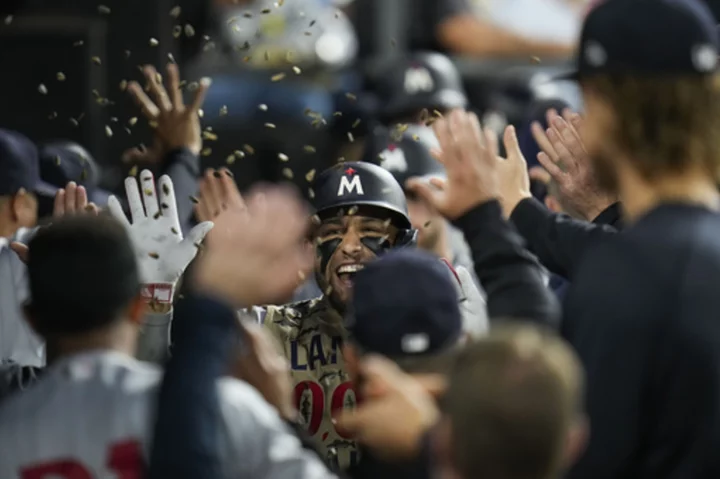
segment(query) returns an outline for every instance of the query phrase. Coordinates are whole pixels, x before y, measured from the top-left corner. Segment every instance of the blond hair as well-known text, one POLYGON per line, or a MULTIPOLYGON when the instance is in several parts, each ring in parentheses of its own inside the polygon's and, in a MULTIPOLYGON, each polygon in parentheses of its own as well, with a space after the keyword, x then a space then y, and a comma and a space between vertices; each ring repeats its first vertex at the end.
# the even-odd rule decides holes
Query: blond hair
POLYGON ((450 376, 450 387, 442 403, 451 424, 454 464, 463 477, 491 477, 495 479, 543 479, 555 477, 561 470, 565 442, 568 432, 580 415, 583 378, 579 362, 570 347, 553 333, 530 325, 515 323, 495 327, 488 337, 479 340, 461 352, 450 376))
POLYGON ((717 136, 720 131, 720 83, 717 76, 667 77, 626 76, 599 76, 583 80, 583 88, 589 89, 608 102, 614 113, 613 137, 621 151, 627 152, 629 161, 644 179, 651 180, 660 175, 685 172, 689 169, 701 169, 717 177, 720 172, 720 141, 717 136))

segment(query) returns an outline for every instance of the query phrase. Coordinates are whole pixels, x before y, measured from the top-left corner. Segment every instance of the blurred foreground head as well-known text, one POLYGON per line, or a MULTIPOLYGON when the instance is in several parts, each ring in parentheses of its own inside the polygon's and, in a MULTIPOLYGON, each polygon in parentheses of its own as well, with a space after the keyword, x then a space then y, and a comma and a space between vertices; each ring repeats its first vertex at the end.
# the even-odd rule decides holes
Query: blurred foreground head
POLYGON ((31 325, 48 343, 48 348, 68 352, 76 352, 84 349, 117 348, 132 353, 138 324, 145 306, 139 297, 140 281, 135 254, 129 237, 123 226, 110 215, 80 215, 60 218, 47 227, 40 228, 29 244, 28 270, 31 301, 26 305, 26 314, 31 325))
POLYGON ((598 4, 587 16, 582 31, 577 70, 571 77, 579 81, 583 92, 586 114, 583 138, 594 165, 599 184, 614 194, 623 183, 652 185, 674 177, 716 177, 720 164, 720 142, 715 140, 720 127, 720 91, 716 74, 719 51, 715 20, 705 4, 698 0, 607 0, 598 4))
POLYGON ((582 411, 583 374, 578 359, 568 345, 554 334, 529 325, 506 323, 491 330, 489 336, 469 345, 460 352, 450 374, 449 388, 443 400, 443 419, 436 432, 436 444, 439 463, 448 477, 475 478, 551 479, 562 476, 562 471, 569 467, 583 449, 587 430, 582 411))
POLYGON ((352 379, 357 382, 356 374, 360 356, 369 353, 380 354, 391 359, 407 372, 426 374, 446 374, 465 340, 460 309, 452 271, 434 255, 417 249, 406 249, 392 252, 370 264, 357 275, 351 311, 347 315, 347 326, 351 339, 343 348, 344 357, 352 379))

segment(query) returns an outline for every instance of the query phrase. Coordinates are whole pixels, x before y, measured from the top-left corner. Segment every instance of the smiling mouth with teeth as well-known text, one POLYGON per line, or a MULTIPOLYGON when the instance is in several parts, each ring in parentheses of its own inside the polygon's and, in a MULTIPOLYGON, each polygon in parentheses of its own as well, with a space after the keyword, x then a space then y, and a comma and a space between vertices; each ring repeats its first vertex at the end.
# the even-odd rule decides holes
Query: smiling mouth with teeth
POLYGON ((337 268, 336 273, 339 279, 343 282, 352 286, 352 282, 356 273, 364 268, 364 265, 360 264, 345 264, 337 268))

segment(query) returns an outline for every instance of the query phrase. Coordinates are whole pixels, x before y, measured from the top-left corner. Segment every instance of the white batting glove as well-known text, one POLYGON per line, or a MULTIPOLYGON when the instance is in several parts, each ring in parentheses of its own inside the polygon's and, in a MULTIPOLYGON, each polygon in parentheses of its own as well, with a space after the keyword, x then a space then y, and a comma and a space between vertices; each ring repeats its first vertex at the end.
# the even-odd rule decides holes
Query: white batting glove
POLYGON ((158 180, 158 193, 152 173, 148 170, 142 170, 139 181, 133 177, 126 178, 125 186, 132 222, 128 221, 117 198, 111 196, 108 201, 108 209, 126 228, 132 240, 138 261, 143 289, 142 294, 148 300, 163 304, 172 304, 175 285, 190 262, 196 255, 200 244, 206 235, 213 227, 213 223, 208 221, 199 224, 190 231, 187 238, 183 238, 178 217, 177 204, 171 179, 166 174, 158 180))

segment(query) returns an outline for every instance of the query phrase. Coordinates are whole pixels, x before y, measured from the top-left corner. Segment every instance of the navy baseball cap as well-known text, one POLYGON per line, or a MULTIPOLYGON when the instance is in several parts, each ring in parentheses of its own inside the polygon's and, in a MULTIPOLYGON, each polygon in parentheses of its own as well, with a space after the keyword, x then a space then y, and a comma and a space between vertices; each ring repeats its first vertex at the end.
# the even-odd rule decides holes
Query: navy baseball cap
POLYGON ((106 205, 110 194, 98 187, 101 175, 101 170, 92 156, 86 149, 77 143, 66 141, 59 141, 46 144, 40 148, 40 172, 42 180, 58 188, 63 188, 71 181, 86 188, 89 200, 100 206, 106 205))
POLYGON ((583 25, 577 59, 576 71, 557 78, 579 80, 599 74, 668 75, 705 75, 714 73, 718 65, 719 39, 714 17, 705 4, 698 0, 606 0, 601 2, 588 13, 583 25))
POLYGON ((22 134, 10 130, 0 129, 0 196, 8 196, 17 194, 20 189, 46 196, 54 196, 58 189, 42 180, 40 174, 38 151, 34 143, 22 134))
POLYGON ((351 311, 346 319, 346 325, 353 341, 362 351, 381 354, 391 358, 400 359, 431 356, 448 350, 457 344, 462 335, 462 321, 456 288, 453 283, 451 270, 433 254, 417 249, 392 250, 369 264, 355 275, 351 311))

